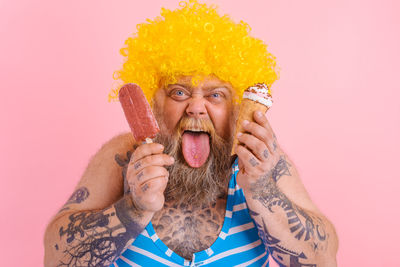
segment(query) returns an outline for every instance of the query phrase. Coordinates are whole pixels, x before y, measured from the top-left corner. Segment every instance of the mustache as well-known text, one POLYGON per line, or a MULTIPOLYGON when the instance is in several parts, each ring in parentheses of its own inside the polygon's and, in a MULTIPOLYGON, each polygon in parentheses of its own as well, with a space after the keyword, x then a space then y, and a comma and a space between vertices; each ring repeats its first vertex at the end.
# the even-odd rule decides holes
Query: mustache
POLYGON ((178 138, 180 139, 185 131, 201 132, 205 132, 209 134, 210 138, 211 137, 214 141, 217 136, 217 134, 214 125, 210 119, 200 118, 194 118, 186 116, 183 116, 178 123, 175 132, 178 138))

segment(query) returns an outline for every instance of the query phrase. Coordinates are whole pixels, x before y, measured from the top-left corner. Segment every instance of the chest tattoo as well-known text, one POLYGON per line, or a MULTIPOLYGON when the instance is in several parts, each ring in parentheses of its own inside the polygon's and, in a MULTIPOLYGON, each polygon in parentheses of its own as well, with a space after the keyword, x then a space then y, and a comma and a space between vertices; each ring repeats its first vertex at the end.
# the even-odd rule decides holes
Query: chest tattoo
POLYGON ((179 205, 167 203, 161 211, 155 214, 152 220, 152 223, 157 234, 162 241, 173 251, 186 259, 191 260, 193 253, 201 251, 210 247, 216 240, 221 230, 223 224, 225 213, 226 199, 218 199, 216 203, 208 206, 198 207, 194 207, 184 204, 179 205))

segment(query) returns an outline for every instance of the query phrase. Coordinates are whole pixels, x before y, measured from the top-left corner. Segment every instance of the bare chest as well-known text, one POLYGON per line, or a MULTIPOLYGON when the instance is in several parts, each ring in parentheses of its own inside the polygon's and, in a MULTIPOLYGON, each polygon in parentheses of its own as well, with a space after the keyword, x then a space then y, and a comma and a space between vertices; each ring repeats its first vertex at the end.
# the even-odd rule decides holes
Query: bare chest
POLYGON ((217 201, 217 203, 209 207, 195 208, 188 207, 187 205, 165 205, 164 208, 153 216, 152 223, 159 238, 172 250, 179 255, 187 259, 192 259, 193 253, 209 248, 217 238, 221 230, 224 221, 225 211, 225 205, 226 201, 221 199, 217 201))

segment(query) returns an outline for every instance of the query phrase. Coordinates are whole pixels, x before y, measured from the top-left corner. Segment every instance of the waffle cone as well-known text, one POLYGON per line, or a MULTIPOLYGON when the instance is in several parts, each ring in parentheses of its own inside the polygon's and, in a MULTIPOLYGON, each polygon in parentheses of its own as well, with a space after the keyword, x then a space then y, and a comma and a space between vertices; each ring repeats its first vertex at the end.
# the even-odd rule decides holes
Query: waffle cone
POLYGON ((237 133, 240 132, 244 133, 245 132, 242 126, 242 121, 247 120, 251 122, 254 122, 254 112, 258 110, 259 110, 264 113, 269 109, 268 107, 262 104, 252 100, 244 98, 241 103, 240 106, 238 117, 236 124, 236 125, 233 144, 232 148, 231 155, 235 154, 234 150, 238 143, 239 143, 236 137, 237 133))

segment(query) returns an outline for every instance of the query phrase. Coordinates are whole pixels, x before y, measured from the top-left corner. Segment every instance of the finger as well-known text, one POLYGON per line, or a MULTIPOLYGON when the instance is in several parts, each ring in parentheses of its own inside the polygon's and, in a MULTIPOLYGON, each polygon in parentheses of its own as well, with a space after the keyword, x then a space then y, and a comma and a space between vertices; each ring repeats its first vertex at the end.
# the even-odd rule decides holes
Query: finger
POLYGON ((243 144, 249 149, 250 149, 253 154, 261 161, 268 159, 270 152, 268 149, 267 145, 262 141, 253 135, 249 134, 246 134, 238 133, 237 137, 239 141, 243 144))
POLYGON ((255 121, 263 127, 269 132, 273 139, 272 144, 272 148, 274 152, 279 148, 276 136, 267 118, 267 114, 265 112, 264 115, 261 111, 259 112, 255 112, 254 115, 255 121))
POLYGON ((143 144, 138 147, 134 152, 132 157, 131 158, 130 162, 135 162, 147 156, 154 154, 159 154, 163 152, 164 148, 164 146, 160 144, 156 143, 152 143, 148 144, 143 144))
POLYGON ((255 122, 244 121, 242 125, 245 131, 253 135, 264 143, 267 147, 269 151, 273 151, 273 137, 271 133, 267 131, 264 127, 259 124, 255 122))
POLYGON ((140 187, 143 193, 146 192, 153 193, 151 194, 156 193, 158 192, 163 193, 167 185, 168 179, 168 177, 164 176, 159 176, 161 177, 157 177, 150 179, 146 182, 140 187))
POLYGON ((255 111, 253 115, 255 122, 256 122, 273 134, 273 132, 272 127, 271 127, 267 118, 266 113, 264 113, 260 110, 256 111, 255 111))
POLYGON ((168 179, 167 177, 157 177, 148 181, 141 187, 137 188, 136 192, 136 196, 140 199, 140 204, 145 210, 156 211, 160 210, 163 206, 164 202, 164 191, 167 185, 168 179))
POLYGON ((140 202, 142 207, 146 210, 155 212, 160 210, 163 208, 165 200, 164 194, 162 193, 152 193, 148 194, 145 194, 143 197, 140 202))
POLYGON ((133 168, 135 170, 138 172, 145 168, 149 166, 168 166, 173 164, 174 162, 174 158, 166 154, 157 154, 153 155, 147 156, 136 161, 132 161, 129 163, 133 168))
POLYGON ((249 173, 253 172, 256 167, 260 165, 260 161, 246 148, 242 145, 237 145, 236 149, 235 151, 237 155, 242 162, 243 166, 247 173, 249 173))
POLYGON ((140 186, 141 186, 148 181, 154 178, 159 177, 169 177, 169 173, 166 168, 159 166, 150 166, 152 167, 147 167, 138 172, 136 176, 136 181, 132 181, 132 182, 137 184, 140 186))

